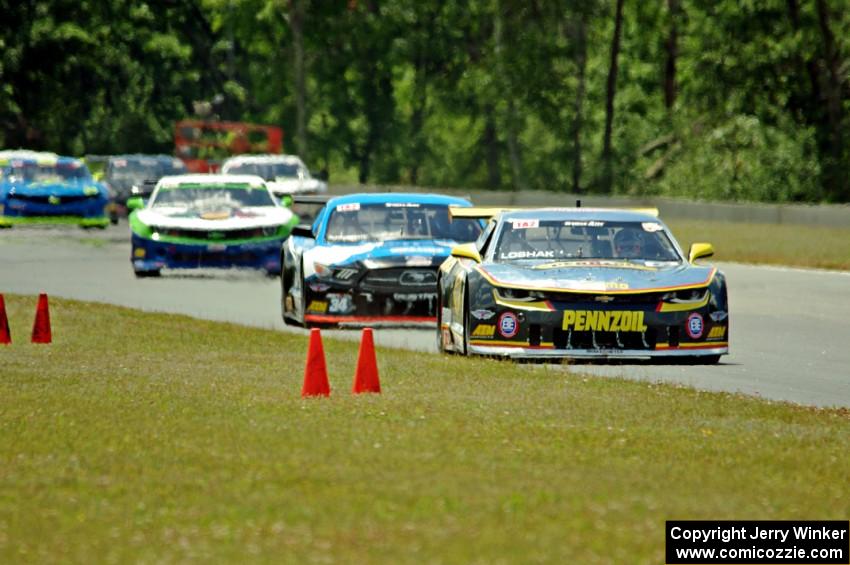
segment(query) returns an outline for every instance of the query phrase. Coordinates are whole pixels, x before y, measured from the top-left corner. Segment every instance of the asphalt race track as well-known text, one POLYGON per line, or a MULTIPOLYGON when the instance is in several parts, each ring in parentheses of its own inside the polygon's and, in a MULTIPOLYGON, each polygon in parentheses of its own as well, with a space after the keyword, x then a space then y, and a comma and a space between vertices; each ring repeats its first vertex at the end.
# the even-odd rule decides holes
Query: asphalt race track
MULTIPOLYGON (((732 353, 715 366, 652 365, 643 363, 602 365, 582 364, 579 369, 595 374, 680 383, 702 389, 738 392, 810 405, 850 407, 850 273, 728 264, 719 264, 729 280, 732 353)), ((35 294, 43 291, 55 296, 116 304, 144 310, 187 314, 199 318, 227 321, 276 330, 299 331, 284 326, 279 315, 279 281, 257 273, 240 271, 166 272, 158 279, 135 279, 129 263, 129 242, 126 223, 103 231, 72 228, 17 228, 0 231, 0 293, 35 294)), ((403 330, 377 329, 376 340, 379 345, 436 352, 433 330, 403 330)), ((328 336, 358 339, 359 332, 342 330, 323 332, 328 336)), ((563 378, 560 365, 548 366, 553 378, 563 378)))

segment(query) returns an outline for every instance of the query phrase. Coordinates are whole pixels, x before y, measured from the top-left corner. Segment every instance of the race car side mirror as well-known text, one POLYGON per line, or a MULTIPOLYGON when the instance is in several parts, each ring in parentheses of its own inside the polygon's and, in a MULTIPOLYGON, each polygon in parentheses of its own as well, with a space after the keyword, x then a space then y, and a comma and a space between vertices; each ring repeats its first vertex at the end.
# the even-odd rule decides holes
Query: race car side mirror
POLYGON ((127 200, 126 205, 127 209, 133 211, 131 210, 136 210, 144 208, 144 202, 142 197, 132 197, 127 200))
POLYGON ((689 255, 689 262, 692 263, 697 259, 709 257, 714 255, 714 251, 713 246, 709 243, 693 243, 690 248, 689 255))
POLYGON ((291 234, 292 236, 307 237, 305 238, 315 239, 315 235, 312 230, 312 227, 308 225, 297 225, 292 229, 291 234))
POLYGON ((459 258, 467 258, 479 263, 481 262, 481 257, 474 243, 466 243, 454 247, 451 252, 451 256, 459 258))

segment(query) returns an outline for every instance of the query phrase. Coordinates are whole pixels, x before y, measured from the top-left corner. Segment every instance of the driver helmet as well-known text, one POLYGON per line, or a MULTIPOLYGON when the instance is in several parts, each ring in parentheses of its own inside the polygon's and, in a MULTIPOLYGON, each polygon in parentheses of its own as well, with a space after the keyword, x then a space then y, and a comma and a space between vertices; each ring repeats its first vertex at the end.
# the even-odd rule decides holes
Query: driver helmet
POLYGON ((625 258, 639 258, 643 256, 645 243, 643 234, 638 229, 627 227, 620 230, 614 237, 614 249, 616 257, 625 258))

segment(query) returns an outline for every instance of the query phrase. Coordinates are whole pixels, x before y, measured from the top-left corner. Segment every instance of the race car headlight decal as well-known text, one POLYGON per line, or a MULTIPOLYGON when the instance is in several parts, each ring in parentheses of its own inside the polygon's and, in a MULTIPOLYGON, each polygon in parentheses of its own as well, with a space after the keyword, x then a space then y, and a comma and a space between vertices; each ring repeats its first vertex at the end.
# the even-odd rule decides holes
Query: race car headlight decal
POLYGON ((656 308, 656 312, 672 312, 694 310, 704 307, 708 304, 710 297, 710 293, 708 288, 700 288, 696 289, 689 289, 665 293, 656 308))
POLYGON ((497 298, 515 301, 526 301, 531 302, 545 299, 545 295, 537 291, 531 291, 523 289, 505 288, 496 287, 495 290, 497 298))
POLYGON ((675 304, 688 304, 699 303, 704 301, 708 292, 708 288, 701 288, 697 289, 689 289, 666 293, 661 297, 664 302, 675 304))
POLYGON ((358 270, 353 268, 340 268, 335 270, 333 274, 333 278, 344 281, 350 281, 358 272, 358 270))

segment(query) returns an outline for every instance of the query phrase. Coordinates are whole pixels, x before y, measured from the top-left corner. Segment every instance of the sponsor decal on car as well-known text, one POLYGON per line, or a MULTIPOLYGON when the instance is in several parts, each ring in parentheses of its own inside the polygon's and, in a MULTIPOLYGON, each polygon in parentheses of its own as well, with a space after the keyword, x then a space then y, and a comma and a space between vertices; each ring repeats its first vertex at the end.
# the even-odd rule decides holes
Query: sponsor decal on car
POLYGON ((494 337, 495 333, 495 325, 491 324, 480 324, 472 331, 471 337, 488 338, 494 337))
POLYGON ((488 320, 494 316, 495 312, 491 310, 483 309, 479 309, 469 312, 473 317, 480 320, 488 320))
POLYGON ((441 320, 443 324, 450 324, 452 319, 452 313, 451 308, 441 307, 441 320))
POLYGON ((407 302, 411 302, 428 300, 432 300, 436 299, 437 293, 393 293, 393 299, 398 301, 407 302))
POLYGON ((351 203, 341 204, 336 207, 336 211, 344 212, 359 211, 360 209, 360 203, 351 203))
POLYGON ((330 285, 323 283, 313 282, 309 284, 309 288, 315 292, 324 292, 330 289, 330 285))
POLYGON ((499 318, 498 326, 499 328, 499 333, 506 338, 512 338, 517 335, 519 328, 519 324, 517 316, 512 312, 504 312, 499 318))
POLYGON ((644 323, 644 311, 604 311, 582 310, 564 310, 562 329, 577 331, 619 331, 642 332, 648 328, 644 323))
POLYGON ((504 252, 500 253, 500 259, 517 259, 534 258, 555 259, 555 252, 552 250, 534 250, 532 251, 511 251, 506 253, 504 252))
POLYGON ((643 222, 641 225, 644 231, 651 232, 655 232, 662 231, 663 227, 659 223, 655 222, 643 222))
POLYGON ((569 227, 603 227, 606 223, 599 221, 588 221, 566 220, 563 225, 569 227))
POLYGON ((690 338, 695 339, 699 339, 704 334, 704 323, 702 315, 696 312, 694 312, 687 317, 686 330, 690 338))
POLYGON ((715 340, 724 338, 726 333, 726 326, 716 326, 711 329, 707 337, 708 340, 715 340))
POLYGON ((424 256, 405 256, 405 262, 406 266, 430 266, 432 262, 432 258, 424 256))
POLYGON ((728 317, 728 313, 725 311, 714 311, 716 312, 711 312, 709 315, 712 321, 719 322, 724 320, 728 317))
POLYGON ((308 305, 307 310, 311 312, 325 313, 328 309, 328 303, 325 301, 314 300, 308 305))
POLYGON ((410 203, 402 202, 387 202, 384 207, 391 208, 416 208, 420 207, 420 204, 411 202, 410 203))
POLYGON ((529 219, 527 220, 512 220, 511 223, 513 229, 518 229, 539 228, 539 219, 529 219))

